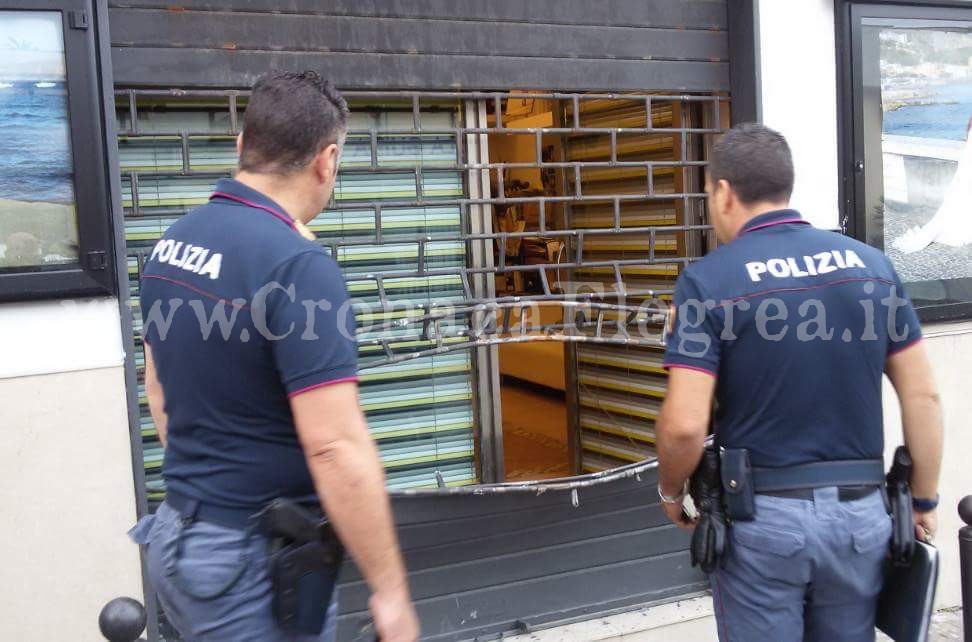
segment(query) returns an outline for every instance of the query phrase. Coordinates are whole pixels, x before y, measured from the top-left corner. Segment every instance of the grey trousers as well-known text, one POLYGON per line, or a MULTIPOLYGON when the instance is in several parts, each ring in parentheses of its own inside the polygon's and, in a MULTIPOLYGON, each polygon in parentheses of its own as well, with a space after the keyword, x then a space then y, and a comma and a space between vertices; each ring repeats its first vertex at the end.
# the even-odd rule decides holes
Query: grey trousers
POLYGON ((182 554, 176 565, 175 549, 182 527, 180 514, 164 502, 154 515, 144 517, 129 533, 133 540, 146 547, 149 578, 167 618, 187 642, 239 642, 252 641, 275 642, 333 642, 336 635, 336 601, 330 605, 325 629, 318 636, 293 636, 278 628, 271 609, 272 591, 268 573, 267 540, 258 534, 247 536, 244 532, 201 521, 194 522, 182 531, 182 554), (189 586, 196 595, 216 592, 238 573, 242 573, 231 589, 222 596, 200 601, 181 588, 189 586), (173 573, 178 573, 179 581, 173 581, 173 573))
POLYGON ((839 502, 836 487, 815 489, 813 501, 757 495, 755 521, 734 523, 730 530, 730 549, 725 568, 717 570, 710 577, 720 642, 866 642, 875 640, 876 601, 883 582, 883 564, 889 549, 891 525, 882 494, 877 492, 855 501, 839 502))

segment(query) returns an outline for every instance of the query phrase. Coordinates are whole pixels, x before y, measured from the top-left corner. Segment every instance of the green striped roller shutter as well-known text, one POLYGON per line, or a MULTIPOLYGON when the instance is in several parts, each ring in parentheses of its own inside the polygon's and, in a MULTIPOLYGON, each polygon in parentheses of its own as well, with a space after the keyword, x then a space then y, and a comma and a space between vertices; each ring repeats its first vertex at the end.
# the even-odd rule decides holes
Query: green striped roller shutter
MULTIPOLYGON (((355 109, 335 191, 336 210, 321 214, 308 226, 336 256, 349 280, 349 292, 358 305, 359 339, 388 338, 398 350, 423 348, 423 343, 407 338, 395 343, 396 331, 382 330, 377 326, 402 312, 381 313, 378 284, 363 275, 418 270, 419 246, 410 240, 419 235, 458 234, 467 226, 456 204, 435 205, 435 199, 457 199, 466 193, 461 173, 455 169, 458 141, 450 134, 381 134, 386 130, 412 127, 413 111, 355 109), (377 130, 377 172, 371 167, 370 133, 377 130), (396 204, 381 208, 379 237, 375 204, 393 200, 396 204), (421 188, 423 205, 406 203, 417 199, 421 188), (422 165, 420 187, 415 168, 422 165)), ((140 340, 139 281, 140 259, 174 221, 191 209, 206 202, 217 178, 228 175, 236 165, 235 137, 228 135, 229 116, 208 104, 170 102, 139 105, 139 135, 119 137, 129 281, 134 308, 139 397, 147 491, 151 502, 164 497, 161 469, 163 454, 146 402, 143 379, 144 359, 140 340), (186 141, 171 133, 187 131, 186 141)), ((390 488, 436 486, 436 472, 449 485, 476 483, 471 357, 462 351, 364 370, 361 374, 361 400, 384 462, 390 488)), ((387 301, 421 303, 458 301, 463 298, 463 285, 458 275, 388 278, 383 285, 387 301)), ((424 262, 428 268, 464 267, 468 258, 461 242, 444 241, 426 244, 424 262)), ((460 117, 458 109, 422 110, 423 130, 454 130, 460 117)), ((382 357, 379 347, 362 346, 358 360, 362 367, 382 357)), ((130 131, 126 110, 119 111, 120 131, 130 131)))

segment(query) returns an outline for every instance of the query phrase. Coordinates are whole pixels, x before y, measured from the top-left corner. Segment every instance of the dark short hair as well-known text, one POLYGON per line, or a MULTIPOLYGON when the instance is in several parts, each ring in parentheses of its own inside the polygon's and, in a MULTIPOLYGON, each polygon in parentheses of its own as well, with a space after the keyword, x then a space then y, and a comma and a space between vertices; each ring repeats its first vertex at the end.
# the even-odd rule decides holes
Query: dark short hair
POLYGON ((245 113, 240 169, 256 173, 291 174, 305 167, 315 155, 331 144, 342 144, 346 133, 349 110, 346 102, 335 88, 314 71, 306 71, 298 73, 276 71, 264 75, 254 84, 245 113))
POLYGON ((775 202, 788 201, 793 191, 794 173, 791 151, 784 137, 776 131, 757 123, 746 123, 735 126, 723 135, 712 148, 709 167, 709 176, 713 186, 720 180, 726 180, 744 204, 749 204, 766 201, 775 202))

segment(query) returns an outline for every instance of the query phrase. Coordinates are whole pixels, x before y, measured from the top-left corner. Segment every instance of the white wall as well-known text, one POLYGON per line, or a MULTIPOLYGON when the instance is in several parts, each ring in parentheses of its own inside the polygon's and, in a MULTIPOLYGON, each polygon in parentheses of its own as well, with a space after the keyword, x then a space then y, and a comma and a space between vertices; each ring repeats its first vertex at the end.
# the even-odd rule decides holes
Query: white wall
MULTIPOLYGON (((797 182, 792 204, 817 226, 831 228, 838 227, 838 165, 836 101, 837 73, 835 46, 834 4, 831 0, 759 0, 759 34, 762 80, 762 102, 764 122, 784 134, 790 142, 794 155, 797 182)), ((956 510, 959 499, 966 494, 972 494, 972 466, 968 466, 967 453, 972 452, 972 433, 969 429, 972 413, 969 366, 972 361, 972 323, 927 325, 923 329, 945 409, 947 447, 942 471, 940 525, 937 542, 943 557, 938 597, 939 607, 961 604, 957 550, 957 532, 960 525, 956 510)), ((890 385, 885 386, 886 441, 889 453, 902 442, 897 400, 890 385)))
POLYGON ((759 32, 763 123, 783 133, 792 148, 796 177, 792 206, 816 226, 831 229, 838 227, 838 168, 836 94, 837 87, 833 0, 759 0, 759 32))
MULTIPOLYGON (((930 357, 943 402, 945 425, 945 449, 940 487, 941 505, 938 512, 939 530, 935 544, 941 550, 942 562, 937 601, 940 608, 961 605, 961 591, 957 533, 962 524, 957 513, 957 506, 961 498, 972 493, 972 468, 969 464, 969 454, 972 450, 972 437, 968 425, 972 417, 972 397, 969 393, 972 378, 969 373, 969 365, 972 361, 972 322, 958 324, 940 324, 923 327, 924 343, 930 357)), ((886 460, 890 461, 890 456, 896 446, 903 443, 898 402, 891 385, 885 380, 885 408, 886 460)))
POLYGON ((0 459, 0 546, 4 560, 0 587, 0 640, 60 641, 68 639, 86 642, 103 641, 96 626, 100 609, 110 598, 126 595, 141 599, 141 571, 137 547, 124 535, 136 516, 118 300, 94 300, 0 305, 0 427, 3 437, 0 459))

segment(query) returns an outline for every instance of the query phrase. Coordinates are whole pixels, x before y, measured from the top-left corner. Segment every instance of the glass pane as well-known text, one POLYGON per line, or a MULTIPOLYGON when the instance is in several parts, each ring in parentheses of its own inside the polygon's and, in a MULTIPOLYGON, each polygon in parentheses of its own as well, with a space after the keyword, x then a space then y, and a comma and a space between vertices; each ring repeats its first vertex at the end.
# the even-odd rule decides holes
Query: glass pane
POLYGON ((862 31, 862 63, 867 215, 866 226, 868 242, 886 251, 918 307, 972 300, 972 139, 969 134, 972 117, 972 23, 881 19, 865 21, 862 31))
POLYGON ((63 31, 60 12, 0 11, 0 271, 75 263, 78 257, 78 237, 69 126, 63 31))

